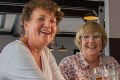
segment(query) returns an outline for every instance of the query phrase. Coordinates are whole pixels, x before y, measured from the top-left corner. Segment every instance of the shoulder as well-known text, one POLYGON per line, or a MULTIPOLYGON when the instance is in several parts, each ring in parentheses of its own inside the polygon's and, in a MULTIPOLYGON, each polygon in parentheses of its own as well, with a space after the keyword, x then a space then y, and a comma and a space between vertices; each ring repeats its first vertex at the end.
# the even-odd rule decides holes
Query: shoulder
POLYGON ((9 52, 15 51, 22 48, 23 44, 18 40, 14 41, 6 45, 3 49, 1 53, 5 53, 11 51, 9 52))
POLYGON ((24 56, 28 54, 24 54, 29 52, 30 52, 26 46, 24 46, 22 42, 18 40, 15 41, 10 43, 4 47, 0 55, 0 59, 1 58, 6 61, 7 60, 11 58, 20 57, 22 56, 23 58, 23 54, 24 56))
POLYGON ((31 60, 29 59, 31 59, 29 55, 28 57, 27 50, 26 53, 24 49, 25 45, 24 47, 23 45, 19 40, 15 40, 17 41, 12 42, 5 46, 0 55, 0 73, 3 74, 1 72, 5 73, 7 75, 6 73, 11 73, 15 72, 15 70, 29 67, 30 65, 31 60))
POLYGON ((59 66, 66 65, 70 65, 76 62, 76 55, 70 55, 72 56, 68 56, 62 59, 59 65, 59 66))
POLYGON ((118 64, 118 62, 114 57, 110 56, 104 56, 103 54, 102 59, 102 61, 107 64, 110 65, 114 65, 118 64))
POLYGON ((9 66, 13 67, 17 66, 15 67, 19 66, 18 67, 22 65, 25 65, 26 61, 27 63, 31 61, 28 61, 32 59, 30 52, 27 47, 26 47, 18 40, 15 41, 10 43, 6 46, 5 47, 2 51, 0 55, 0 66, 2 63, 2 67, 3 66, 11 67, 9 66))
MULTIPOLYGON (((3 59, 3 61, 6 61, 10 56, 13 55, 14 53, 16 53, 17 50, 19 49, 17 46, 18 46, 18 42, 17 41, 15 41, 8 44, 3 48, 3 50, 1 51, 1 54, 0 54, 0 59, 3 59)), ((1 60, 0 61, 1 61, 1 60)))
POLYGON ((77 55, 75 55, 77 54, 66 57, 63 59, 61 61, 59 65, 60 70, 62 73, 62 74, 67 80, 70 79, 70 80, 74 78, 72 77, 76 76, 74 75, 76 71, 77 67, 76 59, 77 55))
POLYGON ((102 59, 105 60, 107 60, 111 62, 112 61, 116 61, 116 59, 114 57, 110 56, 108 56, 102 55, 102 59))

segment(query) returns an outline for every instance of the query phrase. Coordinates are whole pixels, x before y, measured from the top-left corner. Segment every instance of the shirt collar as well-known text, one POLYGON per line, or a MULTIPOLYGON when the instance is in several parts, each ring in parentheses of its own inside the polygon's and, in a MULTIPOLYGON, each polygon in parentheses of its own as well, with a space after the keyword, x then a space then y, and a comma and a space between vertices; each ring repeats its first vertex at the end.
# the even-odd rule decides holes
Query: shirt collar
POLYGON ((85 68, 89 66, 89 65, 85 59, 82 53, 80 51, 79 56, 80 61, 79 61, 81 65, 82 68, 85 68))
MULTIPOLYGON (((90 66, 86 60, 81 52, 80 51, 78 57, 79 55, 79 61, 81 65, 82 68, 90 67, 90 66)), ((99 66, 102 66, 104 63, 102 59, 103 59, 101 55, 99 57, 100 61, 99 66)))

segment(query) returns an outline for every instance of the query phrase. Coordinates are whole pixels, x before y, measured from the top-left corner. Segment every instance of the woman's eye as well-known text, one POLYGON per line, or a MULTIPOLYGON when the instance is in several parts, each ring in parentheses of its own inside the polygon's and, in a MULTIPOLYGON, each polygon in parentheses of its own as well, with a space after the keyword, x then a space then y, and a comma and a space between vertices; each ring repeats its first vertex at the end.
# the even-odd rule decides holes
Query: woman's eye
POLYGON ((89 38, 89 35, 86 35, 82 38, 87 39, 89 38))
POLYGON ((95 38, 99 38, 99 36, 97 35, 92 36, 95 38))
POLYGON ((92 37, 96 39, 102 37, 99 35, 95 35, 92 37))
POLYGON ((38 20, 41 22, 45 21, 45 17, 41 16, 41 18, 40 16, 38 20))
POLYGON ((55 23, 55 20, 50 20, 51 23, 55 23))

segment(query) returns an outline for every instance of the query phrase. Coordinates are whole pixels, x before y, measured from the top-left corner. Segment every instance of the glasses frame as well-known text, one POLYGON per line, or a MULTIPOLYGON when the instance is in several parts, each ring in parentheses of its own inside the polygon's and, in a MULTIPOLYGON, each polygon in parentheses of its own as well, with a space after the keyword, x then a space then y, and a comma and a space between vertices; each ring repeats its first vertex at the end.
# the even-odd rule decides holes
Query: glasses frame
POLYGON ((102 34, 100 33, 93 33, 95 34, 90 35, 92 34, 85 34, 79 37, 86 41, 91 40, 89 39, 100 40, 102 38, 102 34))

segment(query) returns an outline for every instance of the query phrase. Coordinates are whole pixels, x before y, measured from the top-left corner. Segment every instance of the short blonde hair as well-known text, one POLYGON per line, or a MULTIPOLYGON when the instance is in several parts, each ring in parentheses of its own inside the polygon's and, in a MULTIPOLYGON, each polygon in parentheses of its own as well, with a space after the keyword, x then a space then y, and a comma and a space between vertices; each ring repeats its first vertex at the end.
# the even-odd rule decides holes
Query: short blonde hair
POLYGON ((85 34, 90 34, 99 33, 103 34, 101 35, 102 41, 102 48, 103 50, 106 45, 107 41, 107 35, 105 30, 103 26, 96 22, 87 22, 82 26, 80 27, 76 34, 75 40, 75 44, 80 50, 81 48, 81 44, 82 46, 81 40, 81 36, 85 34))

